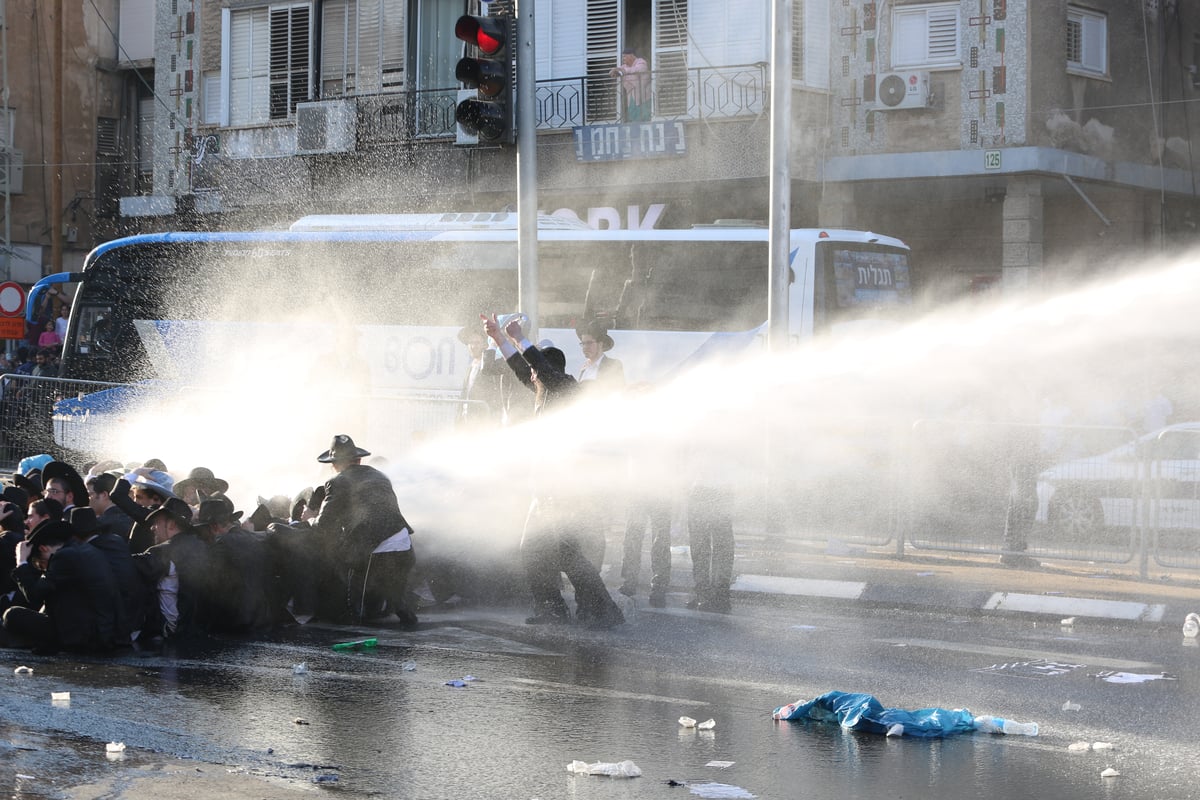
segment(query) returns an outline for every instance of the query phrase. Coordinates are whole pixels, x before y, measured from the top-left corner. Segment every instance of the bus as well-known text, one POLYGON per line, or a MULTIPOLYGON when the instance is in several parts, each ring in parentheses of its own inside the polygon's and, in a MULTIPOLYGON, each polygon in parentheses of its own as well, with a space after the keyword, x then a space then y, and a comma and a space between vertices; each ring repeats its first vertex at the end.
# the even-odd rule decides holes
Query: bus
MULTIPOLYGON (((306 216, 285 229, 230 232, 170 232, 132 236, 101 244, 88 255, 81 271, 50 275, 33 286, 27 312, 33 321, 45 292, 52 285, 76 284, 62 356, 62 377, 103 382, 183 381, 235 363, 250 342, 275 342, 278 352, 301 352, 305 363, 261 354, 255 367, 262 386, 298 383, 307 369, 355 372, 369 393, 458 395, 470 360, 456 335, 463 326, 478 325, 480 313, 517 311, 517 214, 483 213, 306 216)), ((583 365, 574 329, 588 319, 604 319, 629 382, 654 382, 712 350, 762 339, 767 312, 769 231, 763 226, 731 220, 679 230, 593 230, 575 220, 540 214, 538 224, 538 339, 550 339, 566 353, 571 373, 583 365)), ((794 340, 887 318, 911 302, 910 249, 899 239, 863 231, 799 228, 790 232, 789 336, 794 340)))

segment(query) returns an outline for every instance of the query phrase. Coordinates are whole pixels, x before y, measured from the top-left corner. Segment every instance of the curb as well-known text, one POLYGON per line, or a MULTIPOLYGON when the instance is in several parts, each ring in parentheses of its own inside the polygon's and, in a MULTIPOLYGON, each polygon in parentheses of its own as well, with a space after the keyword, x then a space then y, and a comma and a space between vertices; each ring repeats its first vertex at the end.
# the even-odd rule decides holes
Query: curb
POLYGON ((1054 617, 1060 619, 1075 617, 1158 624, 1168 619, 1166 603, 1146 602, 985 590, 962 590, 833 580, 740 574, 731 586, 731 590, 738 593, 801 597, 831 600, 850 600, 878 605, 932 607, 965 611, 1022 614, 1054 617))

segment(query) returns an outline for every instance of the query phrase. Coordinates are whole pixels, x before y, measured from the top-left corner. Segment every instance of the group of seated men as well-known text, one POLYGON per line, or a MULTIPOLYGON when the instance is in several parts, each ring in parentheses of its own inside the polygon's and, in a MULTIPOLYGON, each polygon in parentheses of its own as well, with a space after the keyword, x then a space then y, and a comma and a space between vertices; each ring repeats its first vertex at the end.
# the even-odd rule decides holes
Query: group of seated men
POLYGON ((350 436, 338 435, 317 461, 330 464, 335 474, 324 486, 302 492, 287 511, 262 503, 246 522, 227 495, 228 483, 201 466, 178 482, 155 460, 129 470, 116 462, 93 463, 82 476, 73 466, 44 455, 26 459, 0 496, 0 646, 31 648, 38 652, 106 652, 123 646, 154 647, 164 642, 216 633, 245 633, 317 617, 333 623, 395 617, 408 628, 417 622, 406 582, 415 562, 409 528, 386 475, 361 461, 371 453, 356 446, 350 436))

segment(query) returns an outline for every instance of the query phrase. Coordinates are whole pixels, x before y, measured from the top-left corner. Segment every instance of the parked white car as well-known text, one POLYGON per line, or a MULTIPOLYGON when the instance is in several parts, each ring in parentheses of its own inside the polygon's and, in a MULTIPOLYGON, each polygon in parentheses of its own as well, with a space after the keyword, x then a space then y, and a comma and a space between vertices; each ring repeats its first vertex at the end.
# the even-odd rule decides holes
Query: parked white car
POLYGON ((1200 528, 1200 421, 1167 426, 1105 453, 1058 464, 1040 473, 1037 484, 1037 521, 1049 525, 1058 535, 1081 541, 1106 528, 1130 528, 1145 525, 1158 529, 1200 528))

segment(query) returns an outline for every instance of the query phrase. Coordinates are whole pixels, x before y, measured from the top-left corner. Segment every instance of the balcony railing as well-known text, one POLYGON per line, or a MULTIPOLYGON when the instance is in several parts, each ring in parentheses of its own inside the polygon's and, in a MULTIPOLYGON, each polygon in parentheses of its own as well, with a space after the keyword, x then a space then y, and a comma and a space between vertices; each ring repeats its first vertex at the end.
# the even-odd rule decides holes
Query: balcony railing
MULTIPOLYGON (((755 64, 656 71, 651 74, 652 119, 656 121, 723 119, 758 115, 766 111, 768 95, 768 64, 759 62, 755 64)), ((455 111, 458 88, 447 88, 357 97, 358 113, 358 141, 361 147, 426 138, 452 138, 455 134, 455 111)), ((603 74, 538 81, 535 90, 537 126, 539 130, 561 130, 583 125, 621 123, 624 103, 619 80, 603 74)))

